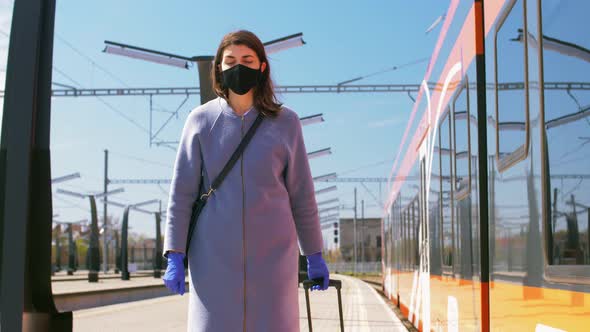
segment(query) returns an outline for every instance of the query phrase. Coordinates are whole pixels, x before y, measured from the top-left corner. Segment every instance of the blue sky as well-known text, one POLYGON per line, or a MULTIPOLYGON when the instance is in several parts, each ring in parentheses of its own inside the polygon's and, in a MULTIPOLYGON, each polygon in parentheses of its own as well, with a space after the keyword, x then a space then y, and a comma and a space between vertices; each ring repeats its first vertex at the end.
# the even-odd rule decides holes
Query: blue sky
MULTIPOLYGON (((193 87, 198 85, 196 68, 186 70, 102 53, 104 39, 182 55, 213 55, 224 33, 246 28, 257 34, 263 42, 302 31, 306 45, 270 56, 270 65, 276 85, 332 84, 430 56, 439 30, 424 34, 432 22, 446 11, 447 2, 430 0, 414 2, 370 1, 361 2, 315 1, 282 2, 242 1, 108 1, 95 2, 58 0, 55 29, 53 81, 84 88, 121 87, 193 87)), ((83 192, 102 192, 104 148, 110 151, 109 172, 110 178, 167 178, 171 176, 175 152, 168 148, 149 146, 148 133, 143 130, 149 128, 149 97, 111 97, 103 99, 117 111, 112 110, 95 98, 71 98, 57 97, 52 100, 52 130, 51 134, 52 176, 56 177, 75 172, 81 172, 81 178, 53 187, 83 192)), ((279 98, 301 116, 323 113, 326 122, 303 127, 308 152, 331 146, 333 155, 310 160, 313 176, 334 172, 344 177, 387 177, 413 104, 406 94, 381 93, 342 94, 284 94, 279 98)), ((125 185, 125 193, 117 195, 116 200, 127 204, 155 198, 163 200, 162 209, 167 207, 168 186, 144 185, 125 185)), ((56 219, 67 221, 88 218, 88 202, 54 193, 54 213, 60 214, 56 219)), ((423 63, 372 77, 357 83, 419 83, 423 78, 427 63, 423 63)), ((178 115, 164 128, 158 138, 164 140, 178 140, 187 113, 199 103, 199 96, 191 96, 178 115)), ((340 197, 340 204, 352 206, 354 184, 338 184, 338 192, 317 197, 319 201, 340 197)), ((150 236, 154 234, 152 216, 132 214, 131 226, 136 231, 150 236)), ((380 217, 375 201, 363 186, 357 184, 359 201, 365 199, 365 216, 380 217)), ((0 29, 9 34, 11 1, 0 1, 0 29)), ((174 111, 184 97, 154 97, 156 107, 174 111)), ((5 68, 7 37, 0 37, 0 68, 5 68)), ((159 127, 167 115, 158 112, 154 117, 154 126, 159 127)), ((378 184, 367 184, 368 189, 379 198, 378 184)), ((109 206, 109 214, 122 215, 122 209, 109 206)), ((351 211, 344 209, 339 215, 351 217, 351 211)), ((328 185, 316 182, 317 190, 328 185)), ((387 189, 383 184, 382 195, 386 197, 387 189)))

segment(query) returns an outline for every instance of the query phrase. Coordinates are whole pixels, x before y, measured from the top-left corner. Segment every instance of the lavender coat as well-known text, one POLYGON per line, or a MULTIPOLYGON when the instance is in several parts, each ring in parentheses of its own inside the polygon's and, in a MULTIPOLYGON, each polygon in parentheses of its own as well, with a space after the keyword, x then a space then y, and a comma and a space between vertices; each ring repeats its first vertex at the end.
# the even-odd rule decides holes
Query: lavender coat
MULTIPOLYGON (((307 255, 322 251, 322 239, 312 179, 300 122, 296 113, 284 107, 277 118, 265 118, 242 155, 220 187, 209 199, 200 216, 189 250, 189 273, 190 291, 188 321, 188 331, 299 331, 298 290, 298 245, 302 254, 307 255)), ((193 110, 186 120, 177 154, 172 180, 165 230, 164 253, 168 250, 185 251, 186 240, 192 203, 195 199, 200 185, 199 174, 203 170, 205 188, 215 179, 259 113, 254 107, 243 117, 236 115, 224 99, 217 98, 193 110)))

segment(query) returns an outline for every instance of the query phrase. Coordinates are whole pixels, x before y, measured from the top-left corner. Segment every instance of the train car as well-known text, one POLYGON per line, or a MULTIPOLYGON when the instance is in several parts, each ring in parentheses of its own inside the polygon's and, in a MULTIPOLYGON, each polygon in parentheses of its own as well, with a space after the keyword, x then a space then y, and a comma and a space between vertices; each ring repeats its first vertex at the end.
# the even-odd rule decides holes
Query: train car
POLYGON ((382 226, 383 249, 382 258, 384 292, 420 331, 590 331, 590 77, 590 34, 584 29, 590 6, 588 1, 529 0, 485 0, 465 1, 451 0, 439 36, 391 171, 388 200, 384 210, 382 226))

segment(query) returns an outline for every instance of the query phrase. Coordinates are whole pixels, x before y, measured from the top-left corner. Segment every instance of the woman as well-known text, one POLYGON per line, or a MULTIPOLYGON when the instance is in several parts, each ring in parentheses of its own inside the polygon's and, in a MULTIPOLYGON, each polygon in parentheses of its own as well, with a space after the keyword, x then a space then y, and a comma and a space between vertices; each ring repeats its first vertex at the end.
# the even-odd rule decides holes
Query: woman
POLYGON ((321 255, 322 239, 313 184, 299 119, 296 113, 278 103, 274 94, 270 71, 263 44, 254 34, 248 31, 238 31, 225 35, 217 50, 212 71, 213 86, 218 98, 198 107, 190 113, 184 127, 176 159, 171 187, 165 232, 164 256, 168 258, 168 268, 163 279, 168 288, 182 295, 185 286, 183 261, 192 202, 196 199, 200 186, 208 189, 260 112, 265 118, 240 158, 220 186, 209 198, 199 217, 189 249, 189 278, 190 286, 188 330, 196 331, 299 331, 298 296, 298 245, 308 261, 308 278, 324 278, 324 283, 315 289, 326 289, 329 277, 328 269, 321 255), (204 184, 199 182, 202 171, 204 184))

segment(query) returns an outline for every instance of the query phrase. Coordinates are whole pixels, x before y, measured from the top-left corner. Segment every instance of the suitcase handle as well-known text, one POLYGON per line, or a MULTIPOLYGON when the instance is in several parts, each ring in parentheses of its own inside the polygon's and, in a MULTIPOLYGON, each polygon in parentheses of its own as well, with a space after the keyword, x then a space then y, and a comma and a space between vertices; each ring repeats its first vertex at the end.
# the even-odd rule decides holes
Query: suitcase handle
MULTIPOLYGON (((322 286, 323 286, 323 278, 316 278, 309 280, 305 280, 303 281, 303 285, 304 289, 308 289, 315 285, 322 286)), ((331 279, 330 278, 328 287, 334 287, 338 290, 340 290, 342 284, 340 280, 337 280, 331 279)))
MULTIPOLYGON (((303 286, 305 290, 306 303, 307 313, 309 332, 313 332, 312 326, 311 315, 311 311, 309 297, 309 290, 312 286, 317 285, 323 286, 323 278, 315 278, 311 280, 303 280, 303 286)), ((335 287, 337 291, 340 323, 340 327, 342 332, 344 331, 343 315, 342 308, 341 292, 342 284, 341 280, 337 280, 329 279, 329 287, 335 287)))

